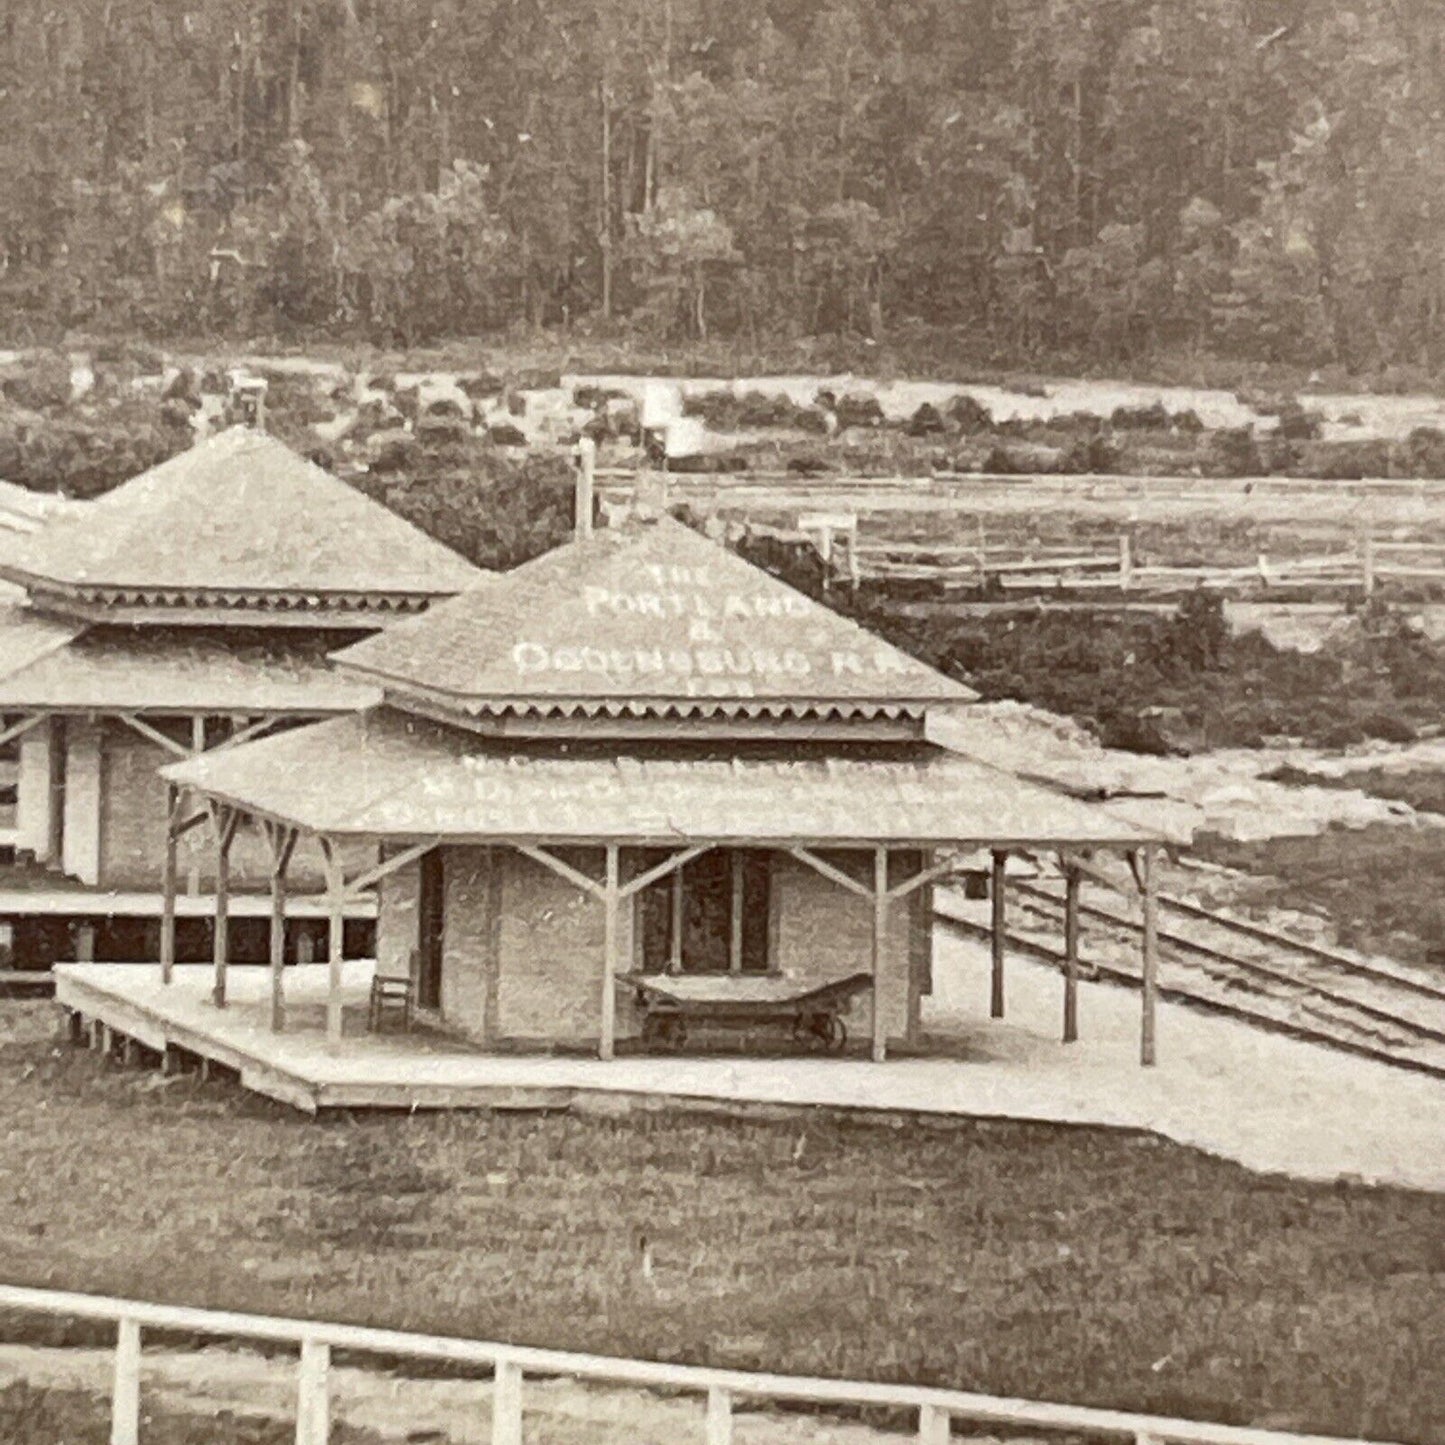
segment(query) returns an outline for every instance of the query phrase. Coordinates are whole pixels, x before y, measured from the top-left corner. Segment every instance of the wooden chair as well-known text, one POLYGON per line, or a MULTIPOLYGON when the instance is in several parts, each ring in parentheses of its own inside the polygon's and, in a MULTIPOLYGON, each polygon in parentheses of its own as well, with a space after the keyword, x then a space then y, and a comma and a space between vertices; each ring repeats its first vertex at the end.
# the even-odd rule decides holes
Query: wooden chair
POLYGON ((387 1013, 400 1013, 404 1030, 409 1033, 412 1028, 415 1003, 415 988, 412 977, 378 974, 372 980, 369 999, 368 1030, 373 1033, 382 1031, 387 1013))

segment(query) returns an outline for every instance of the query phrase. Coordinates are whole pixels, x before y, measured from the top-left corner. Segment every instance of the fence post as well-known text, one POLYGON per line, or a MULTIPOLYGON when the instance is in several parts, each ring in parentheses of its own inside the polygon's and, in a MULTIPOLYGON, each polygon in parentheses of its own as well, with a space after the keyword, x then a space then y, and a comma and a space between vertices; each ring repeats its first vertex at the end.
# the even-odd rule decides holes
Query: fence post
POLYGON ((110 1445, 139 1445, 141 1333, 139 1323, 122 1317, 118 1322, 115 1352, 110 1445))
POLYGON ((296 1445, 329 1445, 330 1427, 330 1406, 329 1383, 330 1345, 314 1339, 302 1341, 298 1373, 298 1392, 296 1434, 296 1445))
POLYGON ((1131 536, 1127 533, 1122 533, 1119 539, 1119 585, 1121 592, 1127 592, 1131 589, 1133 565, 1131 536))
POLYGON ((1362 585, 1363 595, 1367 598, 1371 597, 1375 590, 1375 575, 1374 542, 1372 537, 1367 534, 1362 537, 1360 545, 1360 556, 1362 575, 1362 585))
POLYGON ((947 1445, 951 1437, 951 1418, 947 1410, 931 1404, 925 1404, 920 1407, 919 1418, 918 1439, 921 1445, 947 1445))
POLYGON ((720 1387, 710 1387, 708 1392, 706 1422, 706 1445, 732 1445, 733 1438, 731 1397, 728 1391, 720 1387))
POLYGON ((523 1378, 521 1368, 507 1357, 498 1357, 494 1369, 491 1445, 523 1445, 523 1417, 522 1396, 523 1378))

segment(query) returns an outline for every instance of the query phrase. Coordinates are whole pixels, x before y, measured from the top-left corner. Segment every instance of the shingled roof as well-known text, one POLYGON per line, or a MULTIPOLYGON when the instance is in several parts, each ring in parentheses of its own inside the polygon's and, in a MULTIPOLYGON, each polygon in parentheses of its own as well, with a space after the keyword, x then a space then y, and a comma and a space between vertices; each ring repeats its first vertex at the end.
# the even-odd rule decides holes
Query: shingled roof
POLYGON ((0 710, 236 712, 344 712, 376 703, 378 689, 330 667, 321 646, 305 635, 272 634, 243 641, 198 630, 96 627, 75 635, 77 629, 27 613, 10 622, 0 612, 0 710))
POLYGON ((684 713, 700 708, 886 711, 891 715, 932 702, 972 700, 974 693, 680 523, 666 519, 637 521, 578 540, 335 655, 340 665, 378 679, 403 705, 407 693, 475 714, 511 710, 566 714, 601 709, 684 713))
POLYGON ((83 632, 83 626, 54 617, 38 614, 19 604, 8 602, 0 603, 0 679, 7 679, 52 654, 64 648, 83 632))
POLYGON ((378 503, 267 435, 236 427, 203 442, 107 493, 77 516, 56 520, 0 564, 0 574, 37 588, 85 594, 126 590, 148 596, 105 600, 175 606, 220 593, 374 596, 432 599, 475 587, 485 574, 378 503))
POLYGON ((874 842, 923 846, 950 843, 1135 845, 1156 835, 1092 804, 931 745, 870 750, 653 748, 556 750, 484 743, 460 730, 381 707, 201 756, 161 769, 164 777, 255 813, 323 833, 366 837, 530 840, 536 842, 615 841, 672 846, 690 840, 712 843, 874 842))

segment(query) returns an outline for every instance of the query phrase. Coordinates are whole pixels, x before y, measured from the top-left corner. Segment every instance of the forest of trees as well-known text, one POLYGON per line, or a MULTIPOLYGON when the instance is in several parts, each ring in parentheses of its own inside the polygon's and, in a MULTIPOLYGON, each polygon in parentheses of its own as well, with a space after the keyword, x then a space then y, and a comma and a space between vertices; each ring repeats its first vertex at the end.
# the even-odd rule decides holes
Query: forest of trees
POLYGON ((5 0, 0 34, 0 341, 42 343, 72 332, 345 339, 403 347, 521 327, 567 327, 652 340, 733 336, 743 345, 831 334, 884 341, 911 328, 949 328, 992 356, 1122 362, 1168 352, 1347 367, 1445 369, 1445 32, 1436 0, 73 0, 5 0))

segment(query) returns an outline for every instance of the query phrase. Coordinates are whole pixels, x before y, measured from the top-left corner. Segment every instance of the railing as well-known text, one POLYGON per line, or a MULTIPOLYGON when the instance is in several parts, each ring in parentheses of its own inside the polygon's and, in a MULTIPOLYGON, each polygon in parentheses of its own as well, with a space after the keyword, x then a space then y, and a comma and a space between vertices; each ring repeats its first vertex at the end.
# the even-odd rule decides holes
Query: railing
POLYGON ((1198 588, 1238 591, 1289 588, 1348 590, 1370 596, 1385 582, 1445 583, 1445 543, 1378 541, 1365 536, 1354 549, 1303 557, 1272 557, 1261 551, 1252 563, 1240 565, 1143 565, 1136 560, 1130 536, 1122 533, 1108 549, 1085 553, 1076 545, 1017 547, 859 539, 857 519, 846 529, 834 517, 828 530, 799 525, 798 536, 812 541, 833 572, 853 581, 922 581, 970 588, 1028 592, 1058 588, 1141 594, 1172 594, 1198 588))
POLYGON ((921 1445, 947 1445, 953 1421, 1109 1436, 1146 1445, 1344 1445, 1340 1438, 1288 1433, 924 1387, 725 1370, 592 1355, 321 1322, 187 1308, 1 1285, 0 1308, 116 1324, 110 1445, 140 1445, 142 1330, 148 1329, 299 1345, 295 1445, 328 1445, 331 1419, 330 1365, 333 1349, 485 1367, 493 1371, 491 1445, 522 1445, 525 1377, 569 1377, 603 1384, 694 1394, 704 1401, 704 1445, 732 1445, 734 1408, 741 1402, 877 1408, 914 1414, 921 1445))

